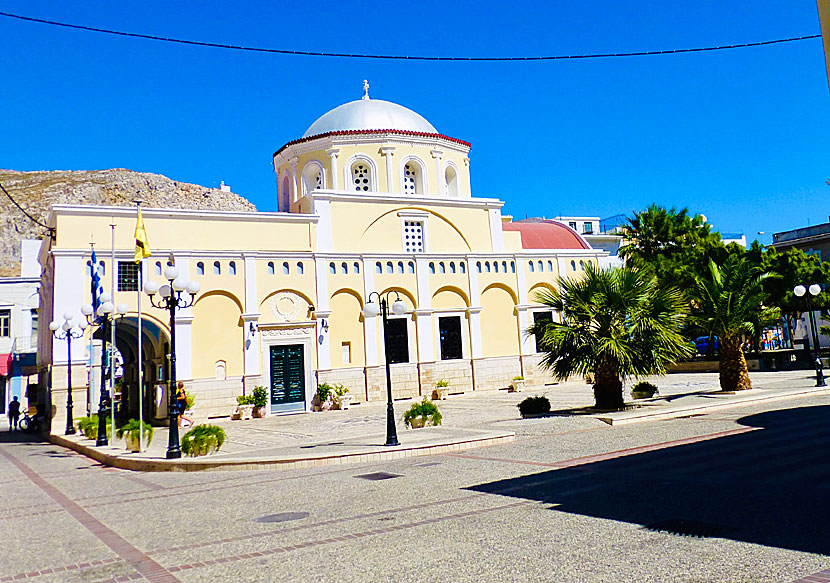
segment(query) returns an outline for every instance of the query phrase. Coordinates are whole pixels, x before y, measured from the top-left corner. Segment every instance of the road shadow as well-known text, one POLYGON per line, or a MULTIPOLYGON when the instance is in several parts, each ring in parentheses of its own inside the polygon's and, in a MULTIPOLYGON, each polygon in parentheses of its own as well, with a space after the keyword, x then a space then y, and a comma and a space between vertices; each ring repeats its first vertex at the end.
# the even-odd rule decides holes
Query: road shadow
POLYGON ((0 430, 0 444, 5 443, 42 443, 48 441, 39 434, 20 430, 13 431, 9 431, 7 426, 0 430))
POLYGON ((553 505, 551 510, 631 523, 660 530, 665 521, 686 521, 715 536, 774 547, 830 555, 830 461, 830 405, 771 411, 742 418, 738 422, 756 430, 688 444, 509 479, 479 484, 468 488, 475 491, 539 501, 553 505))

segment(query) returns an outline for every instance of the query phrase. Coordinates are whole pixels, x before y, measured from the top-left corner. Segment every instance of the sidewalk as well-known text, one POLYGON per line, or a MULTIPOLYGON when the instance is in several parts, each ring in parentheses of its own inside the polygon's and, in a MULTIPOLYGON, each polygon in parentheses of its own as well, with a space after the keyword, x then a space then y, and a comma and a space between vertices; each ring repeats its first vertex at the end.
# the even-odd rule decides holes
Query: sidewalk
MULTIPOLYGON (((126 452, 122 441, 116 439, 114 445, 99 448, 82 436, 51 435, 52 443, 71 448, 108 466, 139 471, 191 471, 225 469, 251 469, 300 468, 359 462, 376 461, 456 451, 511 442, 516 435, 499 427, 501 421, 516 421, 519 417, 516 404, 528 396, 544 393, 550 400, 554 416, 574 414, 611 425, 615 425, 684 416, 751 403, 830 393, 826 387, 817 388, 811 371, 755 372, 751 374, 754 389, 733 394, 719 392, 717 373, 676 374, 648 379, 659 387, 659 398, 631 402, 635 408, 619 412, 589 415, 580 410, 593 404, 591 386, 579 381, 570 381, 556 385, 529 388, 521 394, 502 391, 482 391, 449 396, 447 400, 437 402, 445 419, 441 427, 407 430, 400 420, 411 400, 395 402, 399 446, 385 446, 386 404, 375 402, 353 406, 348 410, 275 416, 244 421, 231 421, 226 418, 208 421, 225 429, 228 438, 219 452, 208 456, 165 460, 168 437, 167 428, 156 428, 152 444, 142 454, 126 452)), ((182 427, 180 437, 188 430, 182 427)))

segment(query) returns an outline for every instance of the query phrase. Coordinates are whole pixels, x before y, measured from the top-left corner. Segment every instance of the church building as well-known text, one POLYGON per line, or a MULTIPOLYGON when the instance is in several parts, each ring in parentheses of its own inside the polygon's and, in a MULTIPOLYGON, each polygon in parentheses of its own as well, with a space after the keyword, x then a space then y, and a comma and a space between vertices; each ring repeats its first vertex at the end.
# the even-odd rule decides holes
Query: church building
MULTIPOLYGON (((153 256, 144 260, 144 278, 163 285, 166 266, 174 264, 181 276, 200 283, 192 305, 175 313, 176 375, 196 397, 195 413, 201 418, 230 415, 238 395, 250 393, 256 385, 268 388, 270 414, 310 410, 318 383, 342 383, 356 403, 385 399, 385 358, 390 360, 394 399, 430 396, 438 380, 448 380, 451 393, 505 388, 515 376, 523 376, 530 387, 552 381, 540 367, 536 341, 524 331, 537 319, 557 317, 535 300, 537 291, 554 286, 558 276, 576 276, 608 253, 591 247, 575 230, 558 221, 514 222, 502 214, 503 200, 474 197, 470 184, 470 143, 441 133, 420 115, 398 104, 369 97, 366 83, 363 98, 336 107, 313 122, 301 136, 278 148, 272 157, 277 186, 277 212, 237 212, 141 208, 153 256), (365 305, 382 299, 405 302, 405 314, 390 312, 385 336, 381 316, 364 315, 365 305)), ((143 405, 146 417, 166 415, 162 385, 169 374, 171 333, 168 312, 151 306, 146 295, 142 299, 142 345, 145 386, 142 406, 137 381, 137 267, 133 261, 136 208, 54 205, 49 220, 57 236, 41 246, 40 261, 43 266, 40 347, 41 386, 49 390, 53 432, 65 426, 67 342, 54 341, 47 326, 67 312, 81 320, 80 306, 91 302, 90 273, 98 269, 106 290, 115 276, 115 304, 126 304, 127 313, 116 319, 116 346, 122 375, 115 400, 132 418, 143 405), (91 265, 90 239, 95 240, 98 265, 91 265), (108 244, 114 231, 114 254, 108 244)), ((77 417, 85 414, 84 389, 93 410, 98 386, 85 390, 91 353, 93 378, 99 333, 87 327, 83 337, 70 341, 77 417)))

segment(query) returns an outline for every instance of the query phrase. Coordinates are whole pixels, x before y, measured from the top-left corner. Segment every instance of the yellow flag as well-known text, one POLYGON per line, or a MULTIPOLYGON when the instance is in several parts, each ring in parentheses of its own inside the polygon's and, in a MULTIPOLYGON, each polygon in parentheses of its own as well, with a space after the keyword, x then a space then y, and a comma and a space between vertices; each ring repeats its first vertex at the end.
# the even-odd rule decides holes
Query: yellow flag
POLYGON ((144 258, 151 256, 151 252, 142 216, 141 210, 139 207, 137 222, 135 232, 135 239, 136 243, 134 259, 137 264, 139 262, 144 258))

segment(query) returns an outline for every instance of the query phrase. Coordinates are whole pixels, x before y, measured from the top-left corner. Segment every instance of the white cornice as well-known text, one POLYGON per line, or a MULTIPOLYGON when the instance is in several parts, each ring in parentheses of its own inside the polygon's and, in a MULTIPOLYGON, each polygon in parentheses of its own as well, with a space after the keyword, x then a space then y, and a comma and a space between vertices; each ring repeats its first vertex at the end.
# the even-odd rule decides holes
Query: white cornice
POLYGON ((274 157, 275 166, 279 166, 283 162, 297 156, 315 151, 349 145, 373 145, 382 144, 392 146, 426 146, 433 147, 437 145, 464 154, 469 153, 470 147, 445 138, 420 136, 412 136, 389 133, 379 132, 372 134, 333 135, 291 145, 274 157))
POLYGON ((418 206, 427 207, 432 206, 483 209, 500 209, 506 204, 502 200, 487 198, 460 198, 432 197, 424 195, 409 196, 401 195, 391 195, 387 193, 364 193, 356 194, 350 191, 317 190, 306 196, 311 199, 341 202, 356 202, 370 204, 404 204, 410 206, 418 206))
MULTIPOLYGON (((172 209, 142 207, 143 218, 194 220, 256 222, 288 223, 316 223, 319 219, 318 215, 306 214, 251 211, 253 212, 210 210, 172 209)), ((52 206, 50 217, 55 214, 75 216, 120 217, 136 218, 136 210, 135 206, 127 207, 80 205, 67 205, 60 204, 52 206)))

